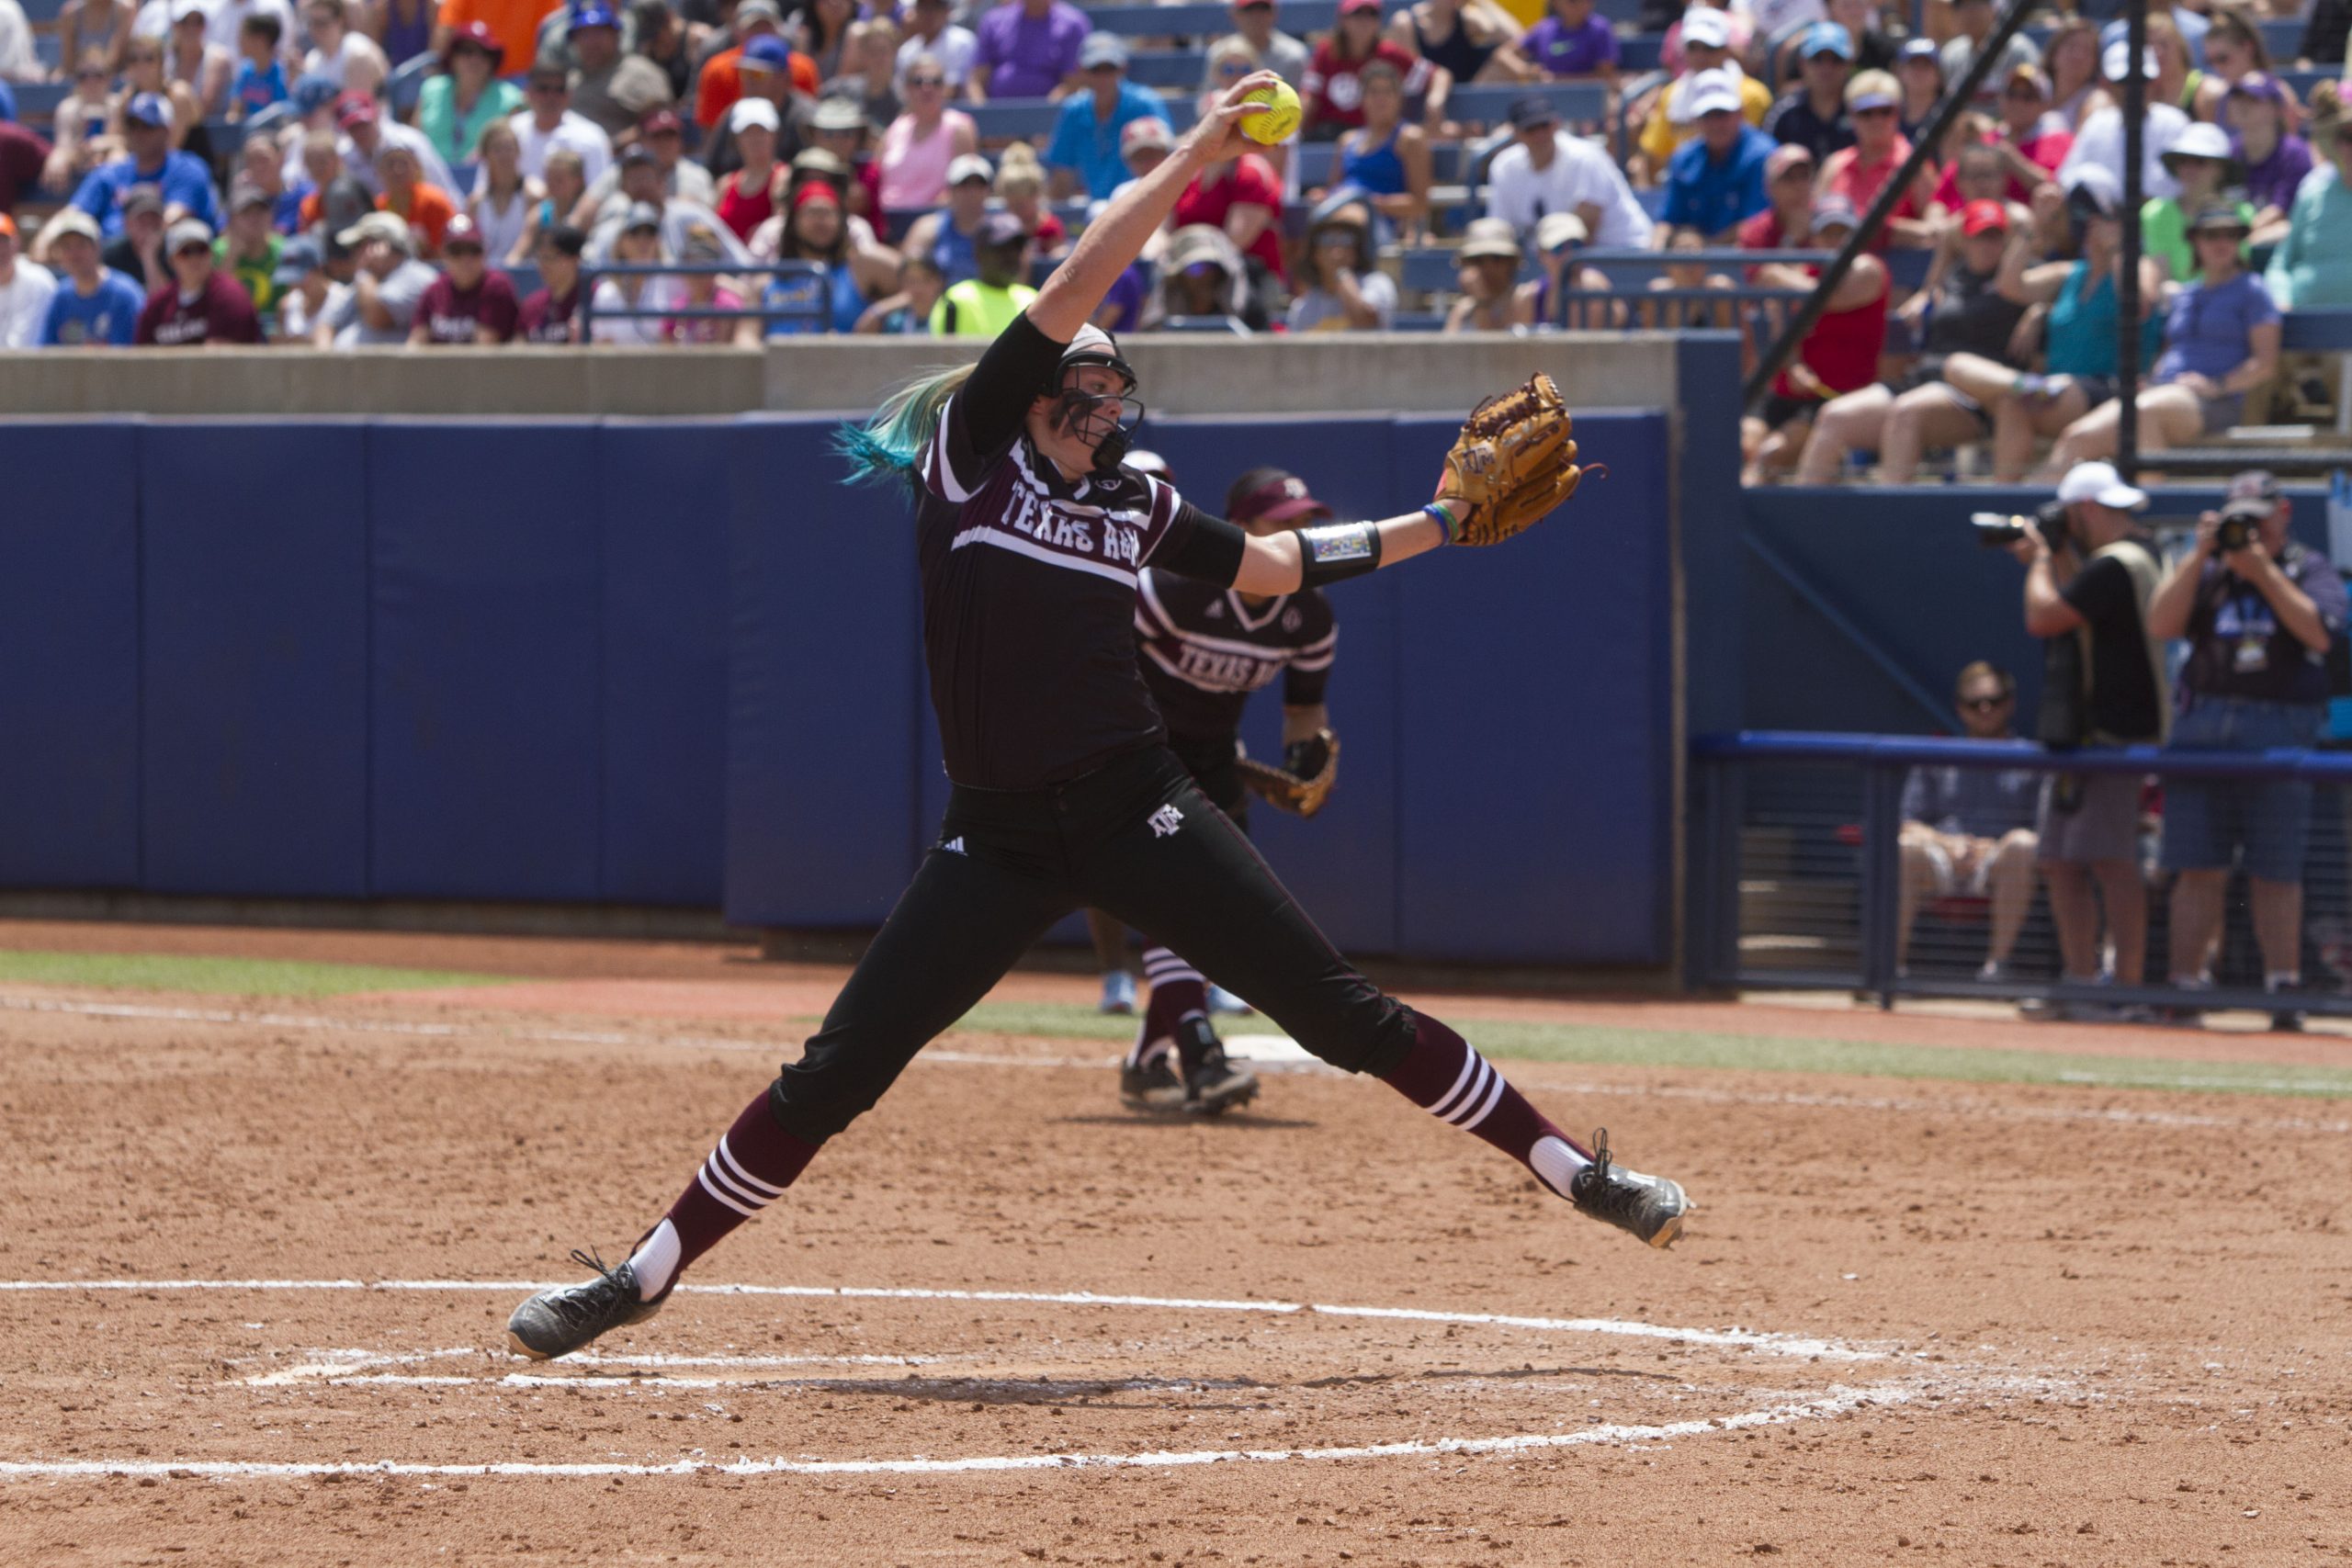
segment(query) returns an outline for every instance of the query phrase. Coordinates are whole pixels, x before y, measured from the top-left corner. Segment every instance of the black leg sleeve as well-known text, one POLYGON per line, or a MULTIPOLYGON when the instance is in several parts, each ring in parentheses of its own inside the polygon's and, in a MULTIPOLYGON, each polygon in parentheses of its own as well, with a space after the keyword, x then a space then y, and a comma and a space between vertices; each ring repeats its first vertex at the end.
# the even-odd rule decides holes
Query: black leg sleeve
POLYGON ((813 1145, 824 1142, 873 1105, 922 1046, 969 1011, 1046 930, 1077 905, 1049 882, 954 851, 933 848, 859 963, 798 1061, 783 1067, 770 1094, 777 1120, 791 1134, 813 1145))
POLYGON ((1384 1075, 1400 1063, 1415 1037, 1413 1011, 1376 988, 1340 955, 1235 825, 1188 778, 1171 785, 1160 803, 1098 840, 1081 869, 1088 900, 1135 926, 1257 1008, 1312 1054, 1345 1070, 1384 1075))

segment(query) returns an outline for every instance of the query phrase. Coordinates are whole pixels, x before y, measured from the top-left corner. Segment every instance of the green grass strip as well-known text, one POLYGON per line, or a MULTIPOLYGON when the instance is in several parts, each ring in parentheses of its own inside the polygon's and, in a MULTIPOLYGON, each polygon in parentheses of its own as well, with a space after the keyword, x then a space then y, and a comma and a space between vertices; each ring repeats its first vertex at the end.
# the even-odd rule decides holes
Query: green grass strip
POLYGON ((413 989, 507 983, 505 977, 465 973, 337 964, 174 954, 0 951, 0 980, 83 987, 274 997, 322 997, 368 991, 413 989))
MULTIPOLYGON (((1471 1020, 1460 1025, 1472 1043, 1495 1057, 1548 1062, 1935 1079, 1956 1081, 2352 1098, 2352 1067, 2117 1057, 1791 1037, 1629 1030, 1574 1024, 1471 1020)), ((1132 1021, 1101 1015, 1080 1004, 983 1003, 958 1028, 1038 1036, 1125 1042, 1133 1037, 1132 1021)), ((1272 1027, 1254 1020, 1225 1025, 1229 1032, 1244 1033, 1272 1027)))

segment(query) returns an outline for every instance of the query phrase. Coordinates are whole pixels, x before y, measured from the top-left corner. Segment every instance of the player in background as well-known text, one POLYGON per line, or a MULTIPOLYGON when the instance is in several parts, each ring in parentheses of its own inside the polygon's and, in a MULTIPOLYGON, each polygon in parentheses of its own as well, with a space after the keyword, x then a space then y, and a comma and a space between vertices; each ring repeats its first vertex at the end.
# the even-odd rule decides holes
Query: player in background
MULTIPOLYGON (((534 1358, 561 1356, 662 1308, 685 1268, 786 1191, 828 1141, 875 1103, 922 1046, 967 1013, 1045 931, 1078 908, 1098 906, 1227 977, 1305 1048, 1344 1071, 1373 1074, 1420 1107, 1504 1151, 1582 1212, 1661 1247, 1678 1237, 1690 1204, 1679 1186, 1614 1164, 1603 1133, 1588 1151, 1550 1122, 1453 1030, 1382 993, 1342 959, 1170 751, 1140 671, 1133 628, 1139 570, 1148 565, 1253 595, 1280 596, 1405 561, 1464 537, 1500 538, 1538 517, 1519 497, 1546 509, 1577 479, 1566 414, 1543 381, 1475 412, 1458 445, 1487 469, 1449 458, 1436 501, 1407 515, 1254 536, 1183 502, 1170 486, 1119 467, 1142 412, 1133 370, 1090 318, 1199 172, 1240 152, 1249 95, 1279 80, 1261 71, 1210 105, 1162 164, 1122 187, 1036 295, 973 364, 916 381, 842 440, 855 468, 912 491, 930 686, 952 789, 940 836, 803 1051, 741 1110, 670 1207, 617 1267, 575 1252, 594 1279, 531 1294, 509 1316, 510 1343, 534 1358), (1524 474, 1512 454, 1541 454, 1524 474)), ((1398 1214, 1400 1237, 1420 1223, 1398 1214)))
MULTIPOLYGON (((1250 694, 1283 678, 1284 767, 1302 779, 1320 774, 1330 752, 1324 691, 1339 633, 1328 599, 1315 587, 1283 595, 1251 595, 1148 567, 1142 574, 1135 619, 1146 685, 1166 722, 1170 747, 1207 798, 1246 833, 1249 795, 1237 766, 1239 726, 1250 694)), ((1147 1010, 1121 1073, 1121 1099, 1131 1110, 1215 1114, 1255 1098, 1258 1078, 1228 1058, 1212 1026, 1206 981, 1184 958, 1164 946, 1149 945, 1141 957, 1149 991, 1147 1010)), ((1261 466, 1240 476, 1226 496, 1227 518, 1254 536, 1269 537, 1333 516, 1301 479, 1279 468, 1261 466)))

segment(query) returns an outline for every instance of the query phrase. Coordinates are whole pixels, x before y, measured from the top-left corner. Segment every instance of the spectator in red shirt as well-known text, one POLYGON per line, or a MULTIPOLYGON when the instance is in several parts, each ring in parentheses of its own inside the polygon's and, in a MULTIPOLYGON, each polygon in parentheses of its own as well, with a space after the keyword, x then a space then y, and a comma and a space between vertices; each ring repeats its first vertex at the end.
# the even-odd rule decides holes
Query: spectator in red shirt
MULTIPOLYGON (((1256 152, 1247 152, 1204 167, 1179 197, 1170 221, 1176 229, 1203 223, 1221 230, 1245 258, 1253 290, 1262 291, 1268 277, 1285 284, 1288 276, 1282 244, 1283 188, 1281 177, 1268 160, 1256 152)), ((1268 316, 1280 313, 1270 303, 1268 316)))
MULTIPOLYGON (((1809 244, 1813 228, 1812 192, 1815 165, 1812 152, 1800 143, 1783 143, 1768 157, 1765 167, 1766 190, 1770 205, 1737 224, 1735 240, 1739 248, 1752 250, 1804 249, 1809 244)), ((1748 271, 1752 281, 1755 268, 1748 271)))
MULTIPOLYGON (((1814 415, 1824 403, 1842 394, 1874 385, 1886 334, 1889 276, 1883 264, 1871 254, 1859 255, 1789 365, 1774 381, 1759 414, 1743 419, 1744 483, 1759 483, 1767 471, 1792 465, 1811 434, 1814 415)), ((1815 200, 1813 248, 1835 252, 1849 239, 1860 220, 1854 207, 1840 196, 1827 193, 1815 200)), ((1817 280, 1818 267, 1774 263, 1759 268, 1759 281, 1771 287, 1810 290, 1817 280)))
POLYGON ((1317 45, 1300 88, 1303 113, 1301 136, 1309 141, 1327 141, 1363 124, 1361 71, 1371 60, 1385 60, 1399 73, 1407 97, 1426 95, 1423 118, 1442 122, 1452 82, 1449 73, 1382 37, 1382 0, 1341 0, 1335 30, 1317 45))
POLYGON ((537 344, 568 344, 577 340, 575 314, 578 302, 582 257, 587 239, 582 231, 568 223, 558 222, 540 233, 536 256, 544 286, 521 304, 517 336, 524 342, 537 344))
POLYGON ((408 338, 413 346, 433 344, 498 344, 513 339, 521 310, 506 274, 487 267, 482 238, 472 219, 461 213, 450 219, 443 236, 444 274, 424 291, 408 338))
MULTIPOLYGON (((1999 99, 2000 124, 1982 139, 1999 156, 2007 182, 2001 196, 2010 202, 2030 203, 2040 186, 2052 182, 2073 144, 2073 135, 2050 118, 2051 90, 2048 79, 2036 65, 2021 63, 2012 70, 1999 99)), ((1933 193, 1934 203, 1955 213, 1968 200, 1959 192, 1957 158, 1953 160, 1933 193)))
POLYGON ((161 346, 203 346, 218 344, 262 344, 265 340, 251 298, 237 282, 215 269, 212 231, 199 220, 183 219, 169 228, 164 244, 175 282, 154 290, 141 313, 133 332, 135 344, 161 346))
POLYGON ((728 227, 747 243, 763 223, 775 215, 775 188, 779 179, 775 155, 781 121, 776 107, 763 98, 740 99, 729 111, 729 127, 741 164, 737 170, 720 178, 714 209, 728 227))
MULTIPOLYGON (((1822 165, 1817 194, 1841 196, 1859 212, 1867 212, 1883 186, 1910 154, 1911 145, 1899 130, 1900 95, 1891 76, 1883 72, 1862 72, 1849 82, 1846 98, 1856 135, 1856 145, 1833 153, 1822 165)), ((1901 199, 1870 248, 1883 252, 1891 240, 1909 247, 1934 244, 1939 231, 1926 218, 1931 189, 1929 172, 1923 166, 1912 188, 1901 199)))

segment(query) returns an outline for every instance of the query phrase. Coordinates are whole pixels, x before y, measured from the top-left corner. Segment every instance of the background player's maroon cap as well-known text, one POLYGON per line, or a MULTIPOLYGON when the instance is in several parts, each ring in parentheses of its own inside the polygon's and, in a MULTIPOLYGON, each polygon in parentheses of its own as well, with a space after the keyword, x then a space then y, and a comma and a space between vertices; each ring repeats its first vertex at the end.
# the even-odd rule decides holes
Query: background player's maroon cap
POLYGON ((1282 522, 1330 513, 1330 509, 1312 496, 1305 481, 1279 468, 1261 468, 1243 475, 1228 496, 1227 520, 1238 523, 1261 520, 1282 522))

